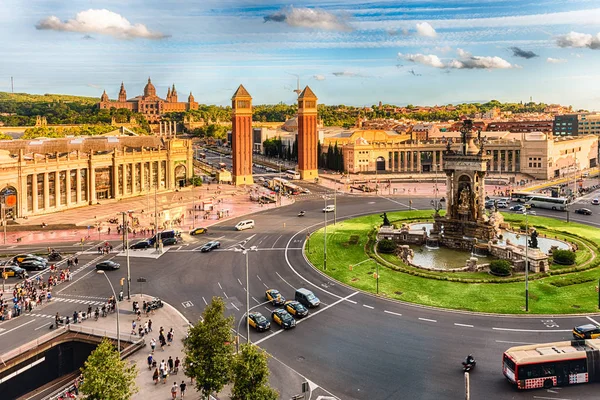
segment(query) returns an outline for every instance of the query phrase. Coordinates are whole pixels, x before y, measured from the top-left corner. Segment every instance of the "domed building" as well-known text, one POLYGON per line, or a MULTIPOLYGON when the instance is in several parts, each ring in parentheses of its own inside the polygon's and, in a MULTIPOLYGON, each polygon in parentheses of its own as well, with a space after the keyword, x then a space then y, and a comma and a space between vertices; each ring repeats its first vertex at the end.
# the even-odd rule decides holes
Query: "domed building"
POLYGON ((143 114, 150 123, 154 123, 160 121, 163 115, 170 112, 184 112, 190 110, 198 110, 198 104, 195 100, 191 92, 187 102, 178 102, 178 95, 174 84, 169 88, 165 99, 158 97, 156 93, 156 88, 148 77, 148 81, 144 89, 143 95, 128 99, 125 88, 122 82, 117 101, 111 101, 105 91, 102 95, 98 107, 101 109, 109 109, 113 108, 118 109, 122 108, 131 110, 131 111, 143 114))

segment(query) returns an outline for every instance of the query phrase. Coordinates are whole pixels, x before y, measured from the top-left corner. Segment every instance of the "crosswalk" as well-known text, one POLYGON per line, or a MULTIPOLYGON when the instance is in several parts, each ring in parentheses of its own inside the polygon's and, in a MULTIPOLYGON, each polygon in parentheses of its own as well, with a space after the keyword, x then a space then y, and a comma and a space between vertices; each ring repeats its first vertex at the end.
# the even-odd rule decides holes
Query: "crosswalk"
POLYGON ((91 305, 95 305, 100 306, 106 303, 106 300, 102 301, 94 300, 88 300, 78 299, 59 297, 53 297, 52 299, 53 303, 54 301, 68 303, 78 304, 91 305))

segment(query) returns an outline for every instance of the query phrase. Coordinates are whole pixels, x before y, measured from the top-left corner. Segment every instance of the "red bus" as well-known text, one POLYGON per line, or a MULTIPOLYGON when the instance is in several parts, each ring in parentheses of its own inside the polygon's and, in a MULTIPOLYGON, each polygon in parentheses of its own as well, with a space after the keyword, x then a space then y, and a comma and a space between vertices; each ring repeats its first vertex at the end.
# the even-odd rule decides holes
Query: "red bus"
POLYGON ((587 340, 577 340, 518 346, 510 348, 503 354, 502 367, 504 376, 519 389, 550 388, 556 386, 565 386, 574 384, 600 381, 600 339, 591 339, 587 340))

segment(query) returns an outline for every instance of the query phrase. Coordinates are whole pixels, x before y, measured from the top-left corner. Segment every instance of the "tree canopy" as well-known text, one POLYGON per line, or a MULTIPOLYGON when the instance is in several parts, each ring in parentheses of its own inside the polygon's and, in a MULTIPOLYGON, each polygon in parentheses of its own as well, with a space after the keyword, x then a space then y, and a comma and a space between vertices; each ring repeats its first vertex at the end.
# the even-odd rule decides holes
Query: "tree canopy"
POLYGON ((251 344, 243 344, 240 351, 236 356, 232 371, 234 385, 232 391, 232 400, 274 400, 278 399, 278 392, 268 385, 269 370, 267 362, 268 356, 265 352, 258 347, 251 344))
POLYGON ((129 400, 138 390, 135 381, 137 374, 137 369, 135 364, 129 364, 129 362, 121 359, 118 351, 106 337, 90 355, 82 368, 83 381, 80 386, 80 391, 90 400, 103 400, 107 399, 116 400, 129 400))
POLYGON ((221 297, 213 297, 212 301, 205 309, 200 320, 193 326, 189 328, 188 336, 184 341, 186 375, 195 379, 195 385, 204 397, 208 397, 211 393, 220 391, 230 380, 231 374, 231 369, 234 359, 234 350, 232 330, 233 326, 233 316, 224 318, 225 304, 221 297))

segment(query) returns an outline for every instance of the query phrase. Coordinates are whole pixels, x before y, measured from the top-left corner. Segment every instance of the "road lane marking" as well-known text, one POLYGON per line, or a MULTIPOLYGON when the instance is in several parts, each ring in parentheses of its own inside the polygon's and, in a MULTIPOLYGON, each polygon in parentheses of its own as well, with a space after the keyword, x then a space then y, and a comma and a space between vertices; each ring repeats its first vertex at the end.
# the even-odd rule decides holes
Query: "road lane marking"
POLYGON ((588 316, 586 318, 592 322, 596 325, 598 325, 596 326, 600 325, 600 323, 599 323, 595 320, 592 318, 588 316))
POLYGON ((240 279, 239 278, 237 279, 240 285, 243 286, 243 285, 240 279))
MULTIPOLYGON (((310 313, 307 317, 297 321, 297 325, 312 318, 317 315, 334 306, 346 300, 355 295, 361 293, 357 291, 350 294, 350 295, 341 298, 335 302, 323 308, 322 308, 315 312, 310 313)), ((259 340, 254 342, 255 346, 274 336, 279 334, 285 330, 281 329, 275 332, 274 332, 267 336, 259 340)))
POLYGON ((263 281, 263 285, 266 287, 264 288, 268 288, 268 287, 263 281))
POLYGON ((233 303, 230 304, 238 311, 240 311, 240 309, 233 303))
POLYGON ((207 305, 208 305, 207 301, 206 300, 203 296, 202 298, 204 302, 206 306, 207 305))
POLYGON ((468 324, 454 323, 455 326, 468 327, 472 328, 475 326, 468 324))
POLYGON ((218 285, 221 290, 223 289, 219 281, 218 284, 218 285))
POLYGON ((34 329, 36 331, 45 327, 48 327, 48 325, 46 322, 45 324, 39 327, 34 329))
POLYGON ((505 331, 520 332, 544 333, 549 332, 572 332, 572 330, 562 330, 542 329, 538 330, 511 328, 500 328, 492 327, 493 330, 505 331))
POLYGON ((384 313, 388 313, 389 314, 398 316, 402 316, 402 314, 386 310, 384 310, 384 313))
POLYGON ((227 299, 228 298, 230 298, 228 296, 225 292, 224 290, 223 293, 227 299))
POLYGON ((272 246, 272 248, 274 248, 276 243, 277 243, 277 241, 284 235, 280 235, 275 241, 272 246))
POLYGON ((363 304, 363 308, 364 307, 371 309, 374 309, 374 307, 369 305, 363 304))
POLYGON ((256 275, 258 279, 258 280, 262 282, 262 280, 258 274, 256 275))
POLYGON ((4 331, 5 332, 0 333, 0 336, 2 336, 11 332, 24 326, 34 322, 37 319, 33 319, 25 323, 8 330, 4 331))
POLYGON ((254 297, 251 298, 256 302, 260 304, 260 302, 254 297))
POLYGON ((434 322, 434 323, 438 321, 436 320, 424 318, 417 318, 420 320, 430 322, 434 322))

